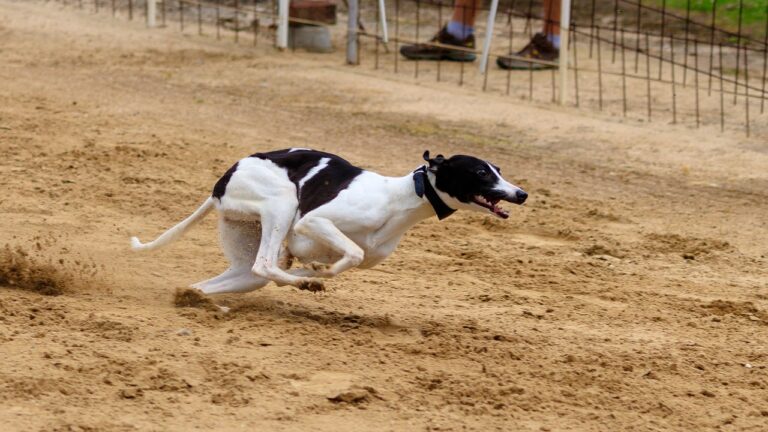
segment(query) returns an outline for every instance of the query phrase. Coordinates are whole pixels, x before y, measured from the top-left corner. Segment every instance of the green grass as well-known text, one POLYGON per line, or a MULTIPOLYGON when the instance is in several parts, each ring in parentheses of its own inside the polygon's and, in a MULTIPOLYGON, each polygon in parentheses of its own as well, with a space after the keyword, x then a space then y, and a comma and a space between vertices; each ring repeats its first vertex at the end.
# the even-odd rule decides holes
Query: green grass
MULTIPOLYGON (((742 21, 743 33, 753 38, 762 38, 765 34, 766 19, 768 12, 768 0, 743 0, 742 21)), ((692 14, 692 18, 699 22, 710 24, 714 1, 710 0, 666 0, 668 10, 673 10, 677 15, 684 16, 688 1, 690 1, 692 14)), ((716 0, 717 9, 716 22, 718 27, 734 32, 738 29, 740 0, 716 0)), ((655 0, 659 7, 663 4, 663 0, 655 0)))

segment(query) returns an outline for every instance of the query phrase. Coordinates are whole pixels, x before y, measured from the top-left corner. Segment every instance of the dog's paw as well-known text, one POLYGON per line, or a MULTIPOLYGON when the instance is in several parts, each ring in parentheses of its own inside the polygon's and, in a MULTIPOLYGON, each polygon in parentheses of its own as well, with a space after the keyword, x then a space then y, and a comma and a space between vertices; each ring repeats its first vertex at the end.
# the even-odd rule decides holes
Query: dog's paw
POLYGON ((300 283, 297 287, 299 289, 317 293, 318 292, 323 292, 326 290, 324 285, 321 281, 315 280, 309 280, 300 283))

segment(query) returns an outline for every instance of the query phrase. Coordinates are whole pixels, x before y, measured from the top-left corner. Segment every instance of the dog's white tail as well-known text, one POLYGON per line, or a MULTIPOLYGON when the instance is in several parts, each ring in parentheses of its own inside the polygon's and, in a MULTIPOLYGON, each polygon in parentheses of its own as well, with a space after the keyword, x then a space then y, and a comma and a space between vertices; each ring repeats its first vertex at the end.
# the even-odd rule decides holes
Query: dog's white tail
POLYGON ((214 202, 211 196, 205 202, 188 217, 173 227, 169 229, 153 241, 146 243, 141 243, 137 237, 131 237, 131 248, 135 251, 153 250, 164 246, 180 238, 186 231, 199 222, 214 208, 214 202))

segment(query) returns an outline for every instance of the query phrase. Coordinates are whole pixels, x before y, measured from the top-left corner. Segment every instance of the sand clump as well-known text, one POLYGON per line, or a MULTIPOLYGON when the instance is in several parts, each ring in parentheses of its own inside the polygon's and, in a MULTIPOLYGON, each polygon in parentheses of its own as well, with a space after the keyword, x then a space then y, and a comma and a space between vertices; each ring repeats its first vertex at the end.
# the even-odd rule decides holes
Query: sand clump
POLYGON ((45 295, 53 296, 60 295, 71 289, 75 278, 71 272, 56 266, 50 262, 42 262, 40 258, 29 253, 19 246, 13 247, 6 245, 0 251, 0 286, 20 289, 39 293, 45 295))
POLYGON ((184 288, 178 288, 175 290, 173 302, 176 307, 183 308, 196 308, 205 310, 216 311, 221 310, 213 302, 210 298, 206 297, 203 293, 196 289, 184 288))

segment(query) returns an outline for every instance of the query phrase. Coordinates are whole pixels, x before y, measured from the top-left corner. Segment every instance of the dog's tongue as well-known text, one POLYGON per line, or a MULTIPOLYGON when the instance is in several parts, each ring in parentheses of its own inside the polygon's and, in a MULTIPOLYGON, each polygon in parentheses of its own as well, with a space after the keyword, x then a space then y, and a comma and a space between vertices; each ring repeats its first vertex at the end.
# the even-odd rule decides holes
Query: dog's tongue
POLYGON ((501 218, 503 219, 507 219, 509 217, 509 213, 501 207, 494 205, 493 212, 495 214, 501 218))

